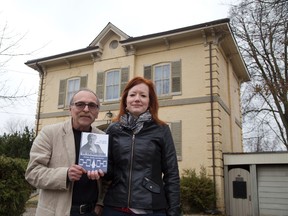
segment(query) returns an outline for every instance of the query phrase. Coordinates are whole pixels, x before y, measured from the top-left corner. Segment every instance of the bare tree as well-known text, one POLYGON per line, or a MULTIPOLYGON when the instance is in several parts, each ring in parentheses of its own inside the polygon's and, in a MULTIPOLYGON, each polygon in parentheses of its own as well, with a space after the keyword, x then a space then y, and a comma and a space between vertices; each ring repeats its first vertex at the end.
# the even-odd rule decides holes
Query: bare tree
POLYGON ((232 6, 230 12, 231 22, 230 22, 232 30, 235 36, 246 64, 251 76, 251 81, 242 86, 242 107, 244 131, 243 135, 244 139, 244 145, 248 146, 253 143, 259 146, 255 150, 259 151, 276 150, 288 150, 288 97, 287 99, 288 87, 287 54, 288 6, 288 0, 242 0, 240 4, 232 6), (271 146, 266 144, 271 142, 271 146), (278 143, 276 147, 274 143, 278 143))
POLYGON ((28 55, 32 53, 19 53, 18 50, 22 40, 24 39, 25 35, 14 34, 14 33, 9 31, 7 23, 4 23, 2 27, 0 23, 0 99, 1 103, 0 104, 0 108, 4 107, 9 106, 18 100, 27 98, 30 96, 35 94, 35 92, 26 92, 22 90, 20 92, 21 83, 18 84, 18 86, 10 86, 7 79, 5 75, 9 72, 7 65, 10 60, 19 56, 28 55))
POLYGON ((34 123, 32 122, 30 122, 26 119, 17 118, 13 118, 4 123, 4 128, 8 134, 12 134, 17 132, 22 133, 25 131, 25 128, 32 130, 34 126, 34 123))

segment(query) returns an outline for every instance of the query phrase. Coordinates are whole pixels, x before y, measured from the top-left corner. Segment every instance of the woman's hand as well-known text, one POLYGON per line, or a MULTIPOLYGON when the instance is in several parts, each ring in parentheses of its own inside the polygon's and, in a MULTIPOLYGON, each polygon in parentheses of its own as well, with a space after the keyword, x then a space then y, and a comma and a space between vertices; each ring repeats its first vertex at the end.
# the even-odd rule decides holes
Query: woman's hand
POLYGON ((94 210, 97 216, 101 216, 102 215, 103 207, 103 206, 96 204, 95 209, 96 210, 94 210))
POLYGON ((87 171, 87 175, 89 179, 95 180, 99 180, 101 176, 102 177, 104 176, 104 172, 100 169, 99 170, 91 171, 87 171))

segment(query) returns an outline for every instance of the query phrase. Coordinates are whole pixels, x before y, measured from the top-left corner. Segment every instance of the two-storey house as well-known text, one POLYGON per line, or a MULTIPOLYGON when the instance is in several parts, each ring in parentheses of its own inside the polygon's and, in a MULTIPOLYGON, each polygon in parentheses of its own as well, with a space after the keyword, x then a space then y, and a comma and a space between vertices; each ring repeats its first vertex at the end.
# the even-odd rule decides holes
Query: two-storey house
POLYGON ((221 210, 225 209, 224 195, 223 162, 223 153, 242 152, 241 114, 240 105, 240 84, 249 80, 248 72, 241 56, 229 25, 229 19, 223 19, 210 22, 137 37, 129 36, 110 22, 86 48, 28 61, 25 64, 39 72, 40 76, 38 111, 36 118, 36 131, 40 130, 45 125, 65 120, 69 117, 68 107, 70 98, 79 88, 86 87, 96 91, 101 101, 100 115, 94 124, 104 130, 113 115, 117 114, 122 90, 126 83, 134 76, 143 76, 154 81, 159 99, 159 117, 170 125, 177 151, 180 171, 184 169, 194 169, 198 172, 203 165, 214 181, 217 194, 217 200, 216 207, 221 210))

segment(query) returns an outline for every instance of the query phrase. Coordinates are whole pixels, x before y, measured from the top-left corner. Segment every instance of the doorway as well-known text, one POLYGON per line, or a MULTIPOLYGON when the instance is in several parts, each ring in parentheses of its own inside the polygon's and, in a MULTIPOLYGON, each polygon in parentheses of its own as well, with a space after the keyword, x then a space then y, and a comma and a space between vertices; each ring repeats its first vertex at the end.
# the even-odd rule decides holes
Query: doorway
POLYGON ((251 191, 251 183, 250 174, 249 170, 242 168, 233 168, 229 170, 228 176, 229 182, 228 181, 229 187, 228 185, 229 195, 229 215, 234 216, 252 216, 252 212, 251 191))

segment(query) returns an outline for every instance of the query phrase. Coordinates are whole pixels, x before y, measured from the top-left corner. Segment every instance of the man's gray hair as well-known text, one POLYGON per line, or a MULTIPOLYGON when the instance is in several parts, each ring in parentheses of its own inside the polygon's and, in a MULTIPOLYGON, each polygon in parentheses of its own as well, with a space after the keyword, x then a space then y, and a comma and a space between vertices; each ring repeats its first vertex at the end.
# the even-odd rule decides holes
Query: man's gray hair
POLYGON ((91 93, 95 95, 96 97, 97 103, 100 110, 100 102, 98 97, 96 93, 90 89, 86 88, 82 88, 80 89, 74 93, 70 100, 70 105, 73 105, 75 95, 82 91, 90 92, 91 93))

